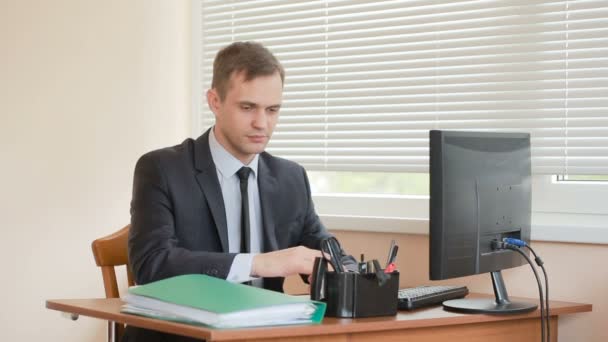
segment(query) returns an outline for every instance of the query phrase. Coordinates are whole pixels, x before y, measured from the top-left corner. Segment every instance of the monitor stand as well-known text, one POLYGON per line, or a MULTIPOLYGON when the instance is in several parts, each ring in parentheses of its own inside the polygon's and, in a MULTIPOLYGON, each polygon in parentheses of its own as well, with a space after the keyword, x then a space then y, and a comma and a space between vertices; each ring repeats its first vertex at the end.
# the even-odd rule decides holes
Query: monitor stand
POLYGON ((505 285, 500 271, 491 272, 492 281, 495 295, 495 299, 487 298, 475 298, 469 299, 467 298, 444 301, 443 306, 445 310, 466 313, 506 314, 515 314, 528 312, 536 310, 537 304, 526 302, 513 302, 509 300, 505 285))

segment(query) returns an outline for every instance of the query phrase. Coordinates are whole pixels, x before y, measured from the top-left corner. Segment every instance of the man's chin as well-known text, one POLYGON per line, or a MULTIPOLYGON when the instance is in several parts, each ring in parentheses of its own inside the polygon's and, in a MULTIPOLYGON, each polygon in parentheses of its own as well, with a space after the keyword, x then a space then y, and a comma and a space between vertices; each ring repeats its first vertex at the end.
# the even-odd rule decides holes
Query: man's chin
POLYGON ((248 144, 243 150, 246 154, 250 154, 252 155, 259 154, 265 151, 266 147, 266 146, 265 142, 264 144, 248 144))

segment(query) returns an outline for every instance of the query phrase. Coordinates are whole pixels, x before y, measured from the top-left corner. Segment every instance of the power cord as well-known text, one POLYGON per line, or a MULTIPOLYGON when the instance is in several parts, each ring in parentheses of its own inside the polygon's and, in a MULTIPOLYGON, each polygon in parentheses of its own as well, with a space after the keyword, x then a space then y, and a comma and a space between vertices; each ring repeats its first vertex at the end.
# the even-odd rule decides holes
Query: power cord
MULTIPOLYGON (((549 341, 546 338, 545 311, 545 302, 541 282, 538 273, 534 267, 531 259, 522 251, 518 245, 511 243, 507 242, 503 241, 493 241, 492 245, 494 249, 507 249, 512 250, 517 252, 524 257, 529 264, 536 278, 539 292, 540 305, 541 317, 541 342, 549 341)), ((524 241, 518 240, 522 242, 524 241)))
POLYGON ((532 253, 535 259, 536 264, 542 269, 543 274, 545 282, 545 315, 547 334, 547 341, 550 341, 550 322, 549 299, 549 285, 547 273, 542 260, 528 244, 524 241, 518 239, 510 238, 504 238, 503 242, 509 243, 515 245, 519 247, 525 247, 529 249, 532 253))

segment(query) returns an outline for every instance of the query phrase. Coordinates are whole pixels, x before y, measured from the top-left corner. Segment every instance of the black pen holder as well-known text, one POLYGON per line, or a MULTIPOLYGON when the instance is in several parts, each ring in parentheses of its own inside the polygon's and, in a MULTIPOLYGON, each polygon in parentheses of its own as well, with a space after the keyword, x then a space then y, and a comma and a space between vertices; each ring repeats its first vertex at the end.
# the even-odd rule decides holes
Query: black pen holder
MULTIPOLYGON (((316 266, 317 272, 320 267, 322 272, 313 273, 313 283, 311 289, 311 299, 327 302, 326 317, 354 318, 395 315, 397 311, 399 282, 399 272, 395 271, 387 275, 384 280, 380 281, 375 273, 335 272, 323 271, 326 267, 316 266)), ((321 263, 326 263, 325 259, 321 263)))

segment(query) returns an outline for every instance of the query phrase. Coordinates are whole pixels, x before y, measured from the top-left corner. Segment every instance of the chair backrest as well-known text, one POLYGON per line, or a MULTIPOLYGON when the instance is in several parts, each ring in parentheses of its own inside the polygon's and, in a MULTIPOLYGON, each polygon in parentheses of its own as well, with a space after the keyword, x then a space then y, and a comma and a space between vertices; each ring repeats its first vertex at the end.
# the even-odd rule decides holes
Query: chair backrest
MULTIPOLYGON (((120 298, 115 269, 116 266, 126 266, 128 286, 134 286, 133 276, 128 263, 128 236, 130 224, 117 231, 107 236, 97 239, 92 242, 92 249, 96 264, 101 268, 106 298, 120 298)), ((113 322, 108 322, 108 341, 120 341, 124 330, 124 325, 113 322)))

